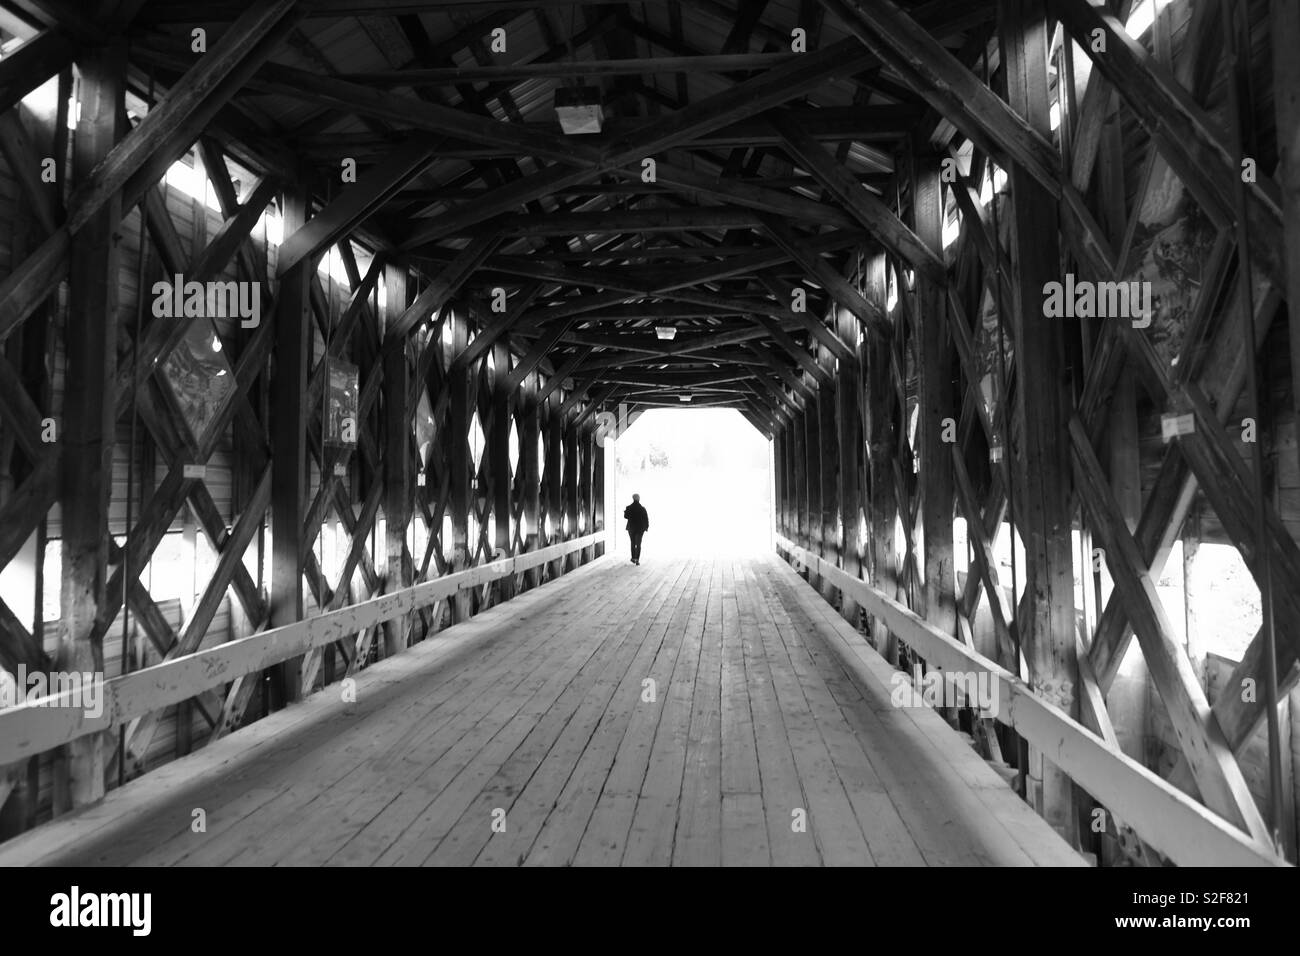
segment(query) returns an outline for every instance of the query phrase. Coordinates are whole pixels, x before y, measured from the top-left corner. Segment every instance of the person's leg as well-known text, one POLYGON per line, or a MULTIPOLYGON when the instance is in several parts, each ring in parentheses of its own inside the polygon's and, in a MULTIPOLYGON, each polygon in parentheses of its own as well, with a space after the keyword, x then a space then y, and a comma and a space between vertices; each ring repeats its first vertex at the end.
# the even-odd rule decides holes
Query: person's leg
POLYGON ((642 532, 635 532, 632 538, 632 560, 639 563, 641 550, 642 536, 642 532))

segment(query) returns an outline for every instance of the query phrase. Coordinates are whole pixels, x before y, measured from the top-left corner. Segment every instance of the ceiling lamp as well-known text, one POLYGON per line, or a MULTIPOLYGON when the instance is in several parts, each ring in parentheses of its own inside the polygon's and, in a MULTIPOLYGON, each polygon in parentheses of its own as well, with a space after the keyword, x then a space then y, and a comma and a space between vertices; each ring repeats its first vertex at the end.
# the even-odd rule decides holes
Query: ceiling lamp
POLYGON ((677 330, 675 326, 659 326, 654 329, 659 340, 674 340, 677 330))
POLYGON ((684 394, 679 394, 679 401, 682 402, 688 403, 692 401, 692 395, 688 393, 684 394))
POLYGON ((600 88, 592 86, 581 86, 577 87, 562 87, 555 90, 554 107, 562 129, 565 134, 576 135, 598 133, 602 131, 603 113, 600 88))

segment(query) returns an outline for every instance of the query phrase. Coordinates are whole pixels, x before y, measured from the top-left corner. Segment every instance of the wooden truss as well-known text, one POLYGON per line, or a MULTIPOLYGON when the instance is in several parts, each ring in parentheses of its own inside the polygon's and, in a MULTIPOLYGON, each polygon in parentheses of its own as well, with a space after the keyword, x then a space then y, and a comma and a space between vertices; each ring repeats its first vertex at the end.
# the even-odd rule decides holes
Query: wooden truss
MULTIPOLYGON (((57 639, 48 640, 39 597, 30 615, 0 603, 0 666, 103 672, 121 633, 110 716, 94 728, 44 725, 30 739, 62 752, 40 761, 37 744, 0 751, 0 763, 23 759, 29 809, 51 782, 55 813, 98 800, 109 783, 240 726, 601 555, 606 515, 602 413, 691 404, 734 409, 773 443, 777 521, 785 552, 893 664, 993 672, 1020 709, 1012 721, 949 710, 987 758, 1015 767, 1023 794, 1070 842, 1096 850, 1089 825, 1100 808, 1112 844, 1148 862, 1179 849, 1162 807, 1245 861, 1275 860, 1277 811, 1252 795, 1238 757, 1271 718, 1263 695, 1207 694, 1154 589, 1180 534, 1207 507, 1276 604, 1228 683, 1290 690, 1300 677, 1300 550, 1242 454, 1236 410, 1254 364, 1243 328, 1258 349, 1300 280, 1300 181, 1294 168, 1240 183, 1240 151, 1205 107, 1224 36, 1214 5, 1196 4, 1175 62, 1167 17, 1156 18, 1150 49, 1122 26, 1130 4, 1067 0, 970 3, 821 0, 799 4, 807 53, 757 4, 668 2, 667 32, 628 6, 553 1, 483 4, 435 34, 418 3, 179 0, 72 5, 23 0, 0 23, 22 43, 0 60, 0 154, 24 195, 9 271, 0 278, 0 564, 43 561, 56 504, 63 575, 57 639), (1083 282, 1127 282, 1136 272, 1145 203, 1176 185, 1218 230, 1181 340, 1169 348, 1120 320, 1045 317, 1042 288, 1067 272, 1083 282), (261 323, 217 322, 210 339, 231 381, 197 434, 166 371, 207 318, 153 315, 146 290, 173 277, 254 286, 261 323), (1133 638, 1181 749, 1164 782, 1123 755, 1108 703, 1133 638), (602 84, 611 115, 600 134, 573 138, 527 116, 526 85, 580 75, 602 84), (211 552, 206 578, 178 615, 150 590, 169 533, 180 527, 187 548, 211 552), (386 69, 345 69, 312 39, 320 19, 352 18, 382 52, 386 69), (1166 445, 1144 499, 1138 457, 1138 403, 1192 424, 1166 445), (483 38, 524 18, 546 42, 523 62, 496 62, 483 38), (210 180, 220 215, 170 188, 163 175, 182 157, 210 180), (726 29, 722 50, 701 50, 681 27, 684 6, 726 29), (58 115, 37 117, 21 101, 48 79, 58 84, 58 115), (201 57, 189 47, 189 25, 207 22, 217 38, 201 57), (1137 198, 1129 202, 1123 156, 1142 153, 1137 198), (579 8, 577 33, 561 37, 557 9, 579 8), (342 391, 354 410, 346 424, 327 411, 342 391), (59 156, 54 189, 39 176, 45 156, 59 156), (1077 749, 1052 749, 1044 728, 1067 734, 1077 749), (82 114, 67 122, 74 68, 82 114), (338 177, 341 159, 360 165, 354 182, 338 177), (820 43, 827 16, 844 39, 820 43), (1120 776, 1099 791, 1098 766, 1120 776)), ((1300 97, 1292 56, 1277 72, 1278 104, 1300 97)), ((1279 105, 1279 137, 1295 152, 1297 121, 1279 105)), ((1280 46, 1300 30, 1288 7, 1274 25, 1280 46)))

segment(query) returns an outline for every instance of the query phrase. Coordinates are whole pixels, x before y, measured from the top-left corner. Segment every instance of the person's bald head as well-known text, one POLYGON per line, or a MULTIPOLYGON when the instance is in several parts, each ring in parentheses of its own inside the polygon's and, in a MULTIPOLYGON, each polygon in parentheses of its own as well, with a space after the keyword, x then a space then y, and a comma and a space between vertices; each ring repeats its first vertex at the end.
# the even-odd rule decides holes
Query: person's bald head
POLYGON ((632 496, 634 502, 639 503, 640 499, 640 498, 639 494, 635 494, 632 496))

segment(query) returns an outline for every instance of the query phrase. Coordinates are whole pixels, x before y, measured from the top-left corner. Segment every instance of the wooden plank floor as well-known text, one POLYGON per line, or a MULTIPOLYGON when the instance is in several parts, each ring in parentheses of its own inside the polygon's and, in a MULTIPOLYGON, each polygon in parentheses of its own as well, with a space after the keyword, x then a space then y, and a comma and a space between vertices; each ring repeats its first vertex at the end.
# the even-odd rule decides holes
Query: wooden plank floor
POLYGON ((1082 862, 933 711, 891 707, 888 665, 870 652, 863 668, 862 638, 776 557, 652 560, 635 567, 612 555, 488 612, 358 676, 355 703, 330 689, 116 790, 101 804, 0 845, 0 865, 377 865, 1078 865, 1082 862))

